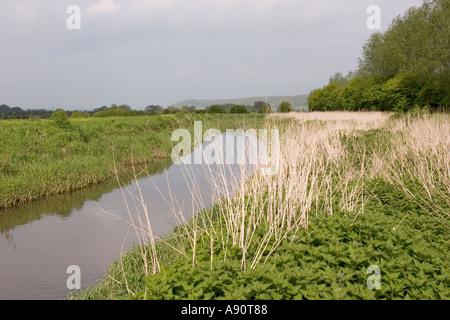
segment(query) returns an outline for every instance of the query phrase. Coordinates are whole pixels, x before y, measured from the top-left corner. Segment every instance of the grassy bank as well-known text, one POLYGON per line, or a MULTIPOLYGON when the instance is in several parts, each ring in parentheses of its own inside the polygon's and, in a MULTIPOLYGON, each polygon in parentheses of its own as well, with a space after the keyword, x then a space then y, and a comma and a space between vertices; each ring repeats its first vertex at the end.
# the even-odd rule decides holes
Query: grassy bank
POLYGON ((94 299, 342 299, 449 299, 450 265, 448 257, 450 221, 449 177, 448 166, 450 147, 448 143, 449 115, 439 115, 390 119, 385 114, 352 114, 350 119, 342 113, 332 114, 320 114, 313 120, 300 114, 285 118, 272 117, 266 120, 266 126, 280 129, 280 171, 269 178, 256 175, 241 184, 234 194, 223 198, 211 209, 200 213, 189 222, 178 227, 164 239, 157 239, 143 229, 148 245, 137 246, 112 265, 109 274, 97 285, 70 298, 94 299), (370 265, 380 269, 380 289, 369 289, 370 265))
MULTIPOLYGON (((240 299, 248 300, 255 299, 450 299, 450 265, 448 257, 449 238, 447 229, 431 217, 403 194, 381 181, 372 181, 376 186, 374 194, 378 198, 367 202, 366 212, 354 222, 354 216, 339 214, 328 217, 324 213, 313 220, 309 229, 298 230, 294 241, 285 240, 280 243, 276 251, 266 262, 244 272, 242 268, 242 253, 239 249, 232 250, 225 256, 221 245, 214 245, 214 260, 211 265, 211 247, 207 236, 200 241, 196 250, 197 259, 194 267, 189 259, 167 252, 167 248, 161 247, 161 271, 153 275, 145 275, 140 249, 136 248, 125 255, 122 261, 112 264, 108 277, 99 285, 78 294, 77 299, 240 299), (373 272, 369 274, 368 269, 372 264, 380 267, 381 289, 369 289, 366 284, 373 272)), ((258 236, 256 240, 262 240, 264 236, 258 236)))
POLYGON ((222 129, 240 127, 243 123, 258 125, 263 122, 263 116, 254 114, 246 115, 202 115, 181 113, 174 115, 71 119, 68 125, 52 120, 16 120, 0 121, 0 134, 2 138, 0 142, 0 208, 13 206, 36 199, 80 189, 109 179, 115 176, 114 161, 119 174, 129 171, 132 163, 143 166, 161 159, 169 159, 172 146, 170 136, 175 129, 182 128, 192 130, 194 121, 202 121, 205 129, 209 127, 222 129))

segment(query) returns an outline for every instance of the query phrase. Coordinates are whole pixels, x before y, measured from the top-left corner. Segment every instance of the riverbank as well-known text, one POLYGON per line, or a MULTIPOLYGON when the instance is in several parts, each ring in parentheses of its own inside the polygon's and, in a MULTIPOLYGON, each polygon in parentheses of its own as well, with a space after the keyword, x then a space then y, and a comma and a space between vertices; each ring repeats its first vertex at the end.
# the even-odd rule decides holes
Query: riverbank
POLYGON ((113 178, 118 174, 131 173, 133 165, 143 167, 155 161, 169 159, 172 147, 170 136, 175 129, 182 128, 193 130, 194 121, 202 121, 204 130, 208 128, 217 128, 221 130, 229 128, 239 128, 244 124, 259 126, 265 116, 260 114, 238 115, 208 115, 179 113, 175 115, 70 119, 70 126, 62 126, 54 121, 34 119, 26 120, 8 120, 0 121, 0 188, 0 208, 16 206, 33 200, 82 189, 113 178))
POLYGON ((134 248, 112 264, 109 274, 98 284, 69 297, 79 299, 449 299, 450 265, 448 257, 450 213, 448 158, 450 150, 445 132, 449 132, 449 115, 404 116, 395 118, 381 117, 370 121, 371 114, 359 113, 356 119, 339 119, 343 114, 328 114, 326 119, 302 119, 302 115, 280 119, 273 117, 267 119, 266 126, 280 129, 280 169, 276 175, 269 178, 257 175, 242 183, 233 196, 224 197, 211 209, 199 213, 188 223, 182 224, 161 240, 146 232, 148 243, 134 248))

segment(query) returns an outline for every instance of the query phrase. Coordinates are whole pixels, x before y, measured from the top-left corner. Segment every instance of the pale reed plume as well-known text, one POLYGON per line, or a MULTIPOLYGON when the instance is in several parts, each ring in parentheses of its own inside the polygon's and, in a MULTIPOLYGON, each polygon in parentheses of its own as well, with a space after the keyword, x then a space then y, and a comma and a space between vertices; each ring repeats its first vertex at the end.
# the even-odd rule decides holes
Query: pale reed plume
MULTIPOLYGON (((267 165, 263 163, 232 165, 203 165, 202 169, 212 192, 211 199, 215 210, 203 210, 192 217, 186 217, 184 211, 171 194, 167 200, 178 222, 179 230, 171 239, 179 239, 174 243, 161 238, 157 240, 180 253, 194 265, 198 263, 196 254, 199 244, 210 246, 210 263, 212 269, 218 243, 226 260, 232 248, 241 250, 241 268, 245 270, 266 262, 284 240, 288 243, 302 241, 297 236, 299 230, 309 228, 311 221, 319 215, 347 214, 355 220, 364 212, 365 205, 371 198, 374 186, 368 182, 375 178, 385 179, 413 199, 439 221, 449 226, 450 182, 450 123, 448 115, 390 118, 391 114, 378 112, 340 112, 314 113, 294 113, 267 116, 264 129, 278 129, 280 138, 279 163, 278 171, 272 175, 262 175, 260 169, 267 165), (377 135, 368 149, 365 133, 373 129, 377 135), (412 178, 421 192, 413 191, 409 183, 412 178), (436 197, 444 202, 435 202, 436 197)), ((207 194, 201 192, 195 173, 187 167, 183 170, 192 198, 192 208, 205 207, 207 194)), ((159 266, 154 241, 149 241, 149 262, 154 273, 159 266)), ((134 219, 137 225, 136 230, 144 230, 146 235, 154 239, 147 219, 134 219)), ((148 214, 138 194, 136 205, 143 208, 144 218, 148 214)))

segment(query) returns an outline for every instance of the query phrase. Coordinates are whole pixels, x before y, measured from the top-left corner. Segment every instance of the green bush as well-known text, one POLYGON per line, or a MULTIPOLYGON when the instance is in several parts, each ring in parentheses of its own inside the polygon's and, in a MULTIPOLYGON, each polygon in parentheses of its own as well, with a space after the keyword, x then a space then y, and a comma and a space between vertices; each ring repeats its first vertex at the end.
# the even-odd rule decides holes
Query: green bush
POLYGON ((181 112, 181 110, 172 106, 170 106, 168 107, 164 109, 163 109, 162 113, 165 114, 175 114, 181 112))
POLYGON ((340 94, 343 89, 343 84, 331 80, 329 84, 323 87, 312 91, 309 96, 308 101, 308 106, 311 111, 329 111, 342 110, 344 107, 338 103, 340 103, 339 98, 340 94))
POLYGON ((338 98, 338 110, 346 110, 350 111, 365 110, 384 110, 383 99, 383 85, 385 81, 384 77, 374 75, 357 76, 351 79, 340 91, 338 98))
POLYGON ((285 101, 281 102, 278 108, 278 112, 287 113, 287 112, 291 112, 292 110, 292 105, 288 102, 285 101))
POLYGON ((389 80, 384 84, 383 89, 383 100, 385 105, 388 110, 391 110, 403 112, 407 111, 415 106, 421 87, 420 82, 417 76, 410 72, 405 73, 399 73, 393 78, 389 80))
POLYGON ((90 117, 90 114, 87 112, 75 111, 71 113, 71 118, 86 118, 90 117))
POLYGON ((417 96, 416 103, 422 106, 429 106, 433 110, 437 110, 441 106, 450 104, 449 98, 446 94, 445 89, 443 86, 442 82, 435 78, 434 79, 430 79, 426 81, 423 85, 420 91, 417 96))
POLYGON ((213 114, 219 114, 228 113, 227 109, 224 108, 218 105, 211 105, 206 111, 206 113, 213 114))
POLYGON ((257 110, 258 113, 262 113, 264 114, 268 113, 272 113, 272 109, 270 105, 267 103, 262 103, 264 104, 259 104, 257 110))
POLYGON ((53 112, 50 118, 56 126, 62 129, 71 129, 72 127, 71 123, 70 122, 66 111, 62 110, 58 110, 54 112, 53 112))
POLYGON ((94 117, 108 117, 127 116, 131 116, 135 115, 135 112, 133 110, 129 110, 118 107, 113 107, 106 110, 99 111, 94 113, 94 117))
POLYGON ((230 109, 230 113, 235 114, 244 114, 248 113, 248 112, 247 108, 243 105, 233 105, 230 109))
POLYGON ((323 88, 317 88, 319 89, 312 90, 309 95, 308 98, 308 107, 310 111, 325 111, 325 106, 323 102, 324 100, 323 98, 324 92, 323 88))

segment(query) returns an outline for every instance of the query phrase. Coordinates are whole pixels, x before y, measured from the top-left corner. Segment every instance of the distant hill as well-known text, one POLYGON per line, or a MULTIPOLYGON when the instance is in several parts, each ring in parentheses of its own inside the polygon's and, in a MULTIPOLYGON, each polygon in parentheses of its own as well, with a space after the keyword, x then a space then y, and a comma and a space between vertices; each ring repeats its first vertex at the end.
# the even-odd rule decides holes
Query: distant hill
POLYGON ((240 98, 224 99, 190 99, 177 102, 171 105, 174 107, 179 108, 186 106, 194 106, 202 109, 210 106, 216 104, 236 104, 241 105, 252 106, 257 101, 267 101, 274 110, 278 108, 280 102, 285 101, 290 102, 294 110, 301 110, 299 109, 307 110, 307 102, 308 94, 301 94, 303 95, 287 96, 261 96, 240 98))

